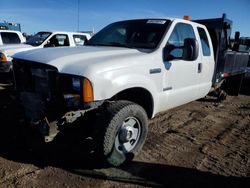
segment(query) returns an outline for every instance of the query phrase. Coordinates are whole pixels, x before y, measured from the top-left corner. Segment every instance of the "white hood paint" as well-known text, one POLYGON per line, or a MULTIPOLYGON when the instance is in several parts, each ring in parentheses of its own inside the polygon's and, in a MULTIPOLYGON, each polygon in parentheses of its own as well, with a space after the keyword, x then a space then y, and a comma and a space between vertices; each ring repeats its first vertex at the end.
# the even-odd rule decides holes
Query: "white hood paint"
POLYGON ((70 48, 66 47, 55 48, 45 49, 47 48, 23 52, 15 54, 14 58, 27 60, 46 64, 51 65, 57 68, 59 72, 64 73, 80 75, 84 75, 84 72, 86 72, 86 69, 95 69, 96 72, 100 71, 104 72, 109 70, 107 69, 116 69, 126 67, 129 59, 134 62, 138 57, 147 55, 148 53, 138 51, 137 49, 132 49, 117 47, 98 47, 86 46, 84 47, 74 47, 70 48))
POLYGON ((9 57, 10 57, 14 55, 15 53, 29 50, 37 48, 27 44, 14 44, 12 45, 5 45, 0 47, 0 52, 2 52, 8 55, 6 56, 9 57))

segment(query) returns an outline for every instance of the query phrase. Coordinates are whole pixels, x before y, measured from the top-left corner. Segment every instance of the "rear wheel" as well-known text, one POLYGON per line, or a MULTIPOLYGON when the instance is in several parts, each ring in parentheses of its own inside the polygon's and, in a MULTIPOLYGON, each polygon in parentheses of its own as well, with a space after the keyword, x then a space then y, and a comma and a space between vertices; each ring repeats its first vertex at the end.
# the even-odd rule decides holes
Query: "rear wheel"
POLYGON ((219 103, 220 102, 226 99, 227 95, 227 94, 224 90, 220 90, 217 95, 217 99, 219 103))
POLYGON ((98 149, 102 152, 102 155, 107 162, 112 165, 118 166, 127 161, 132 160, 135 155, 140 151, 145 141, 148 130, 148 119, 145 110, 140 106, 134 103, 127 101, 117 101, 107 104, 100 116, 98 122, 98 127, 102 130, 99 136, 99 146, 102 147, 98 149))

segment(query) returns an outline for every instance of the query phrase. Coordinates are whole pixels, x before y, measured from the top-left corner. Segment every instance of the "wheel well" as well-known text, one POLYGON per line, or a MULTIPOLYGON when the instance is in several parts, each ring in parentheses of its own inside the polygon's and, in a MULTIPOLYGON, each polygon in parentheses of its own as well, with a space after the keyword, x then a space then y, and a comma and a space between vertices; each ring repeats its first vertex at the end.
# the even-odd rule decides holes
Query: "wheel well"
POLYGON ((150 92, 147 90, 143 88, 129 88, 131 89, 127 89, 120 92, 113 97, 112 96, 112 100, 127 100, 135 103, 143 107, 146 112, 148 117, 151 118, 153 114, 153 98, 150 92))

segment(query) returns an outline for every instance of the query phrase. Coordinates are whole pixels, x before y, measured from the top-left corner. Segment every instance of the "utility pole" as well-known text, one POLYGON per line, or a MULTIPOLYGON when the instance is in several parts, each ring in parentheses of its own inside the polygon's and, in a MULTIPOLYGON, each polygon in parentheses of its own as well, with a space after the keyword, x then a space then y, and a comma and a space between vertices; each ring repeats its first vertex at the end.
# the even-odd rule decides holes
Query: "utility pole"
POLYGON ((77 12, 77 30, 79 33, 79 10, 80 0, 76 0, 78 1, 77 12))

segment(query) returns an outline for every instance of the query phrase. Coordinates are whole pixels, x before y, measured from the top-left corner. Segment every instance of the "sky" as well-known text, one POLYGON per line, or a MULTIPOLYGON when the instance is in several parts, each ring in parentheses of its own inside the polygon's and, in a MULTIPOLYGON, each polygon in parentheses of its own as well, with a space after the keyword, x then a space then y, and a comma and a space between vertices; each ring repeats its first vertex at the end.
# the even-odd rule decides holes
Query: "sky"
POLYGON ((127 19, 144 18, 151 18, 174 17, 181 18, 185 15, 191 16, 191 19, 204 19, 221 17, 223 13, 227 13, 227 18, 233 20, 233 31, 240 31, 242 36, 250 36, 250 0, 41 0, 0 0, 0 21, 7 21, 21 24, 22 32, 33 34, 39 31, 49 30, 72 31, 78 31, 78 22, 79 24, 79 30, 82 31, 91 30, 98 31, 108 24, 113 22, 127 19), (79 8, 79 23, 78 21, 78 7, 79 8))

